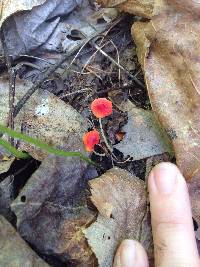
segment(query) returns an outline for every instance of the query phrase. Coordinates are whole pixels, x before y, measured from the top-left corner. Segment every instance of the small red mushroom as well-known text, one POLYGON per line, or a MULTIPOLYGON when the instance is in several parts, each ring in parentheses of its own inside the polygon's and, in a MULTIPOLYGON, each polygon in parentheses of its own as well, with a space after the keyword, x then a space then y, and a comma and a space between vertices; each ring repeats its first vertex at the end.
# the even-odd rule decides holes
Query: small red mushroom
POLYGON ((83 142, 87 151, 90 152, 92 152, 94 150, 94 146, 98 144, 100 141, 100 135, 98 131, 97 130, 93 130, 91 131, 90 131, 84 134, 83 138, 83 142))
POLYGON ((111 113, 112 115, 112 102, 105 98, 98 98, 96 99, 92 102, 91 107, 92 112, 96 117, 100 119, 110 115, 111 113))

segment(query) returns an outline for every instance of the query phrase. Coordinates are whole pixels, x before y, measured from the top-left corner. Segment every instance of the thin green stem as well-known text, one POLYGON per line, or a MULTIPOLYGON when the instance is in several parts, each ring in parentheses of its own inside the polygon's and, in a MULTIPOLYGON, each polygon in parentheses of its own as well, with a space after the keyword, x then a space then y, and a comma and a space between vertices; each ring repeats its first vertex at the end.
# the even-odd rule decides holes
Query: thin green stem
POLYGON ((16 157, 19 158, 25 159, 31 157, 26 153, 22 152, 18 150, 14 147, 7 141, 2 139, 1 137, 0 140, 0 145, 2 146, 8 151, 16 157))
MULTIPOLYGON (((89 163, 94 165, 95 163, 81 153, 79 152, 64 151, 59 149, 54 148, 43 142, 39 140, 15 131, 11 129, 0 124, 0 132, 6 134, 11 137, 22 140, 23 141, 34 145, 46 151, 51 154, 58 155, 56 156, 71 157, 78 157, 83 160, 89 163)), ((10 147, 6 144, 1 143, 1 145, 8 149, 12 154, 14 150, 15 148, 9 149, 12 147, 10 147)))

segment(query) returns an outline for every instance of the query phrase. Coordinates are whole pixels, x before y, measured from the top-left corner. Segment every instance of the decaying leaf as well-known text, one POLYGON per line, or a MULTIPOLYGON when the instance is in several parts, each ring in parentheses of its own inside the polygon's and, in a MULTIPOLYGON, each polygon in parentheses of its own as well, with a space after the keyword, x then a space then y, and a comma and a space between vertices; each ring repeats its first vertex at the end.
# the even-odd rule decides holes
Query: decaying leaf
MULTIPOLYGON (((37 138, 49 144, 50 145, 65 148, 65 150, 75 150, 77 151, 82 150, 82 135, 87 129, 87 123, 80 114, 69 105, 65 103, 57 97, 47 91, 41 90, 35 93, 29 100, 20 112, 15 121, 15 129, 19 131, 23 128, 23 132, 30 136, 37 138)), ((0 123, 6 124, 8 120, 9 110, 9 86, 7 77, 2 77, 0 81, 0 123)), ((18 147, 22 150, 29 152, 32 156, 38 160, 44 159, 47 155, 46 151, 42 151, 34 146, 26 143, 20 142, 18 147)), ((32 83, 22 80, 18 80, 16 84, 16 103, 30 87, 32 83)))
POLYGON ((89 243, 97 258, 100 267, 111 267, 112 265, 113 257, 117 247, 123 239, 128 238, 140 240, 148 251, 150 257, 152 257, 152 241, 149 221, 143 222, 147 212, 147 202, 145 186, 144 182, 126 171, 118 168, 113 168, 100 177, 90 181, 91 191, 92 194, 91 199, 92 201, 99 211, 99 215, 96 222, 84 231, 89 243))
POLYGON ((187 12, 187 8, 183 11, 184 4, 187 1, 183 1, 183 7, 179 9, 180 6, 176 2, 170 6, 170 5, 164 2, 162 7, 163 11, 159 8, 156 12, 161 14, 156 16, 148 23, 137 23, 133 28, 133 34, 137 44, 143 43, 143 52, 140 47, 140 56, 145 74, 146 82, 153 109, 156 113, 160 121, 165 128, 172 140, 178 165, 186 178, 190 180, 189 183, 190 194, 192 202, 193 215, 197 222, 200 223, 199 183, 200 175, 200 162, 199 158, 200 148, 200 120, 198 115, 200 110, 200 82, 199 78, 200 70, 200 65, 198 59, 199 51, 199 39, 200 35, 199 26, 199 20, 194 18, 194 14, 192 14, 192 6, 190 12, 187 12))
POLYGON ((166 134, 162 129, 159 124, 153 112, 149 110, 144 110, 136 107, 129 101, 128 101, 121 105, 121 109, 128 112, 128 123, 121 130, 126 133, 122 141, 118 144, 114 146, 116 148, 124 154, 124 156, 131 156, 134 160, 138 160, 167 152, 171 153, 172 149, 168 138, 166 134))
POLYGON ((38 170, 34 173, 11 206, 17 217, 17 226, 21 236, 35 246, 42 253, 55 256, 64 262, 71 260, 85 264, 85 266, 95 266, 96 259, 88 245, 82 232, 96 217, 95 213, 88 209, 86 203, 86 197, 81 186, 83 182, 83 178, 87 170, 86 163, 77 158, 68 158, 48 156, 42 163, 38 170))
MULTIPOLYGON (((36 54, 45 57, 44 52, 52 52, 57 53, 56 57, 59 57, 59 53, 66 51, 69 52, 82 43, 83 39, 92 37, 94 34, 101 33, 106 27, 108 22, 112 21, 117 16, 117 12, 113 9, 114 12, 105 14, 104 18, 109 19, 99 24, 97 20, 90 18, 94 12, 92 6, 88 0, 50 0, 46 1, 42 1, 34 1, 37 2, 44 2, 40 5, 34 7, 30 10, 15 14, 9 17, 2 26, 4 37, 5 49, 8 54, 15 58, 21 55, 28 54, 32 51, 36 54)), ((41 64, 46 67, 50 64, 46 62, 39 60, 38 65, 42 68, 41 64)), ((55 58, 51 54, 51 62, 54 62, 55 58)), ((29 1, 21 1, 25 3, 29 1)), ((49 54, 48 57, 47 61, 49 61, 49 54)))
POLYGON ((47 0, 19 0, 21 1, 15 0, 1 0, 0 3, 1 16, 0 19, 0 27, 1 27, 4 21, 10 16, 15 13, 26 10, 30 10, 35 6, 37 6, 42 4, 47 0))
POLYGON ((19 235, 9 222, 8 223, 4 217, 0 216, 0 245, 1 249, 0 258, 0 266, 13 267, 22 267, 20 266, 29 267, 47 267, 50 266, 46 263, 40 258, 37 255, 27 244, 19 235))
MULTIPOLYGON (((157 17, 150 23, 155 24, 158 31, 154 32, 154 36, 150 35, 152 42, 148 51, 148 56, 144 60, 144 69, 147 86, 152 105, 159 119, 172 139, 178 164, 186 178, 190 178, 198 174, 199 166, 200 138, 198 133, 200 126, 200 121, 197 115, 200 109, 199 103, 200 98, 198 90, 199 85, 198 83, 200 66, 197 60, 199 47, 198 42, 198 37, 200 33, 198 27, 198 23, 187 15, 180 14, 179 19, 175 18, 177 12, 174 11, 170 16, 164 13, 161 17, 157 17), (189 25, 183 29, 181 25, 189 25), (197 33, 191 35, 191 31, 197 33)), ((134 37, 137 39, 137 32, 134 37)), ((148 28, 143 27, 144 31, 148 28)))

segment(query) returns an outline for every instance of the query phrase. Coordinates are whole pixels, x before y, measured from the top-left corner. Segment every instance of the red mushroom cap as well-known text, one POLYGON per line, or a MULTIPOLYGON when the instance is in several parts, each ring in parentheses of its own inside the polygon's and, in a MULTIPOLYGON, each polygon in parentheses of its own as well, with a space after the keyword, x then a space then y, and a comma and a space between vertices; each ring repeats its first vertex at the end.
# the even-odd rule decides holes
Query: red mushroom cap
POLYGON ((94 146, 98 144, 100 141, 100 135, 98 131, 97 130, 93 130, 91 131, 90 131, 84 134, 83 138, 83 142, 87 151, 90 152, 92 152, 94 150, 94 146))
POLYGON ((93 114, 98 118, 103 118, 111 114, 112 114, 112 102, 105 98, 98 98, 94 100, 91 105, 91 109, 93 114))

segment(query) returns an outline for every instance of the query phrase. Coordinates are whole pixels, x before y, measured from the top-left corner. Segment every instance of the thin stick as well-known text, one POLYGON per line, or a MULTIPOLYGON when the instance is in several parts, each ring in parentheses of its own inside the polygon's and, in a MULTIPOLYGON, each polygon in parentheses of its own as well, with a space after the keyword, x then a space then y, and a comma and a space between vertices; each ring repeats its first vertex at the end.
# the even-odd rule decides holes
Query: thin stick
POLYGON ((111 153, 113 153, 113 150, 110 145, 109 145, 105 135, 104 132, 102 125, 102 121, 100 117, 99 120, 99 122, 101 134, 106 145, 106 146, 111 153))
POLYGON ((143 88, 145 89, 145 86, 133 75, 121 65, 118 63, 111 57, 99 47, 96 43, 92 42, 89 43, 94 47, 102 54, 106 57, 114 64, 117 66, 127 74, 132 79, 139 85, 143 88))
MULTIPOLYGON (((11 68, 10 67, 9 74, 9 125, 12 130, 14 130, 14 115, 13 117, 14 109, 15 94, 15 90, 16 74, 15 69, 11 68)), ((12 138, 11 137, 10 142, 13 146, 14 144, 14 139, 12 138)))
POLYGON ((62 99, 66 97, 78 94, 84 92, 92 91, 92 89, 90 88, 83 88, 85 89, 81 89, 70 93, 64 94, 60 97, 62 99))
MULTIPOLYGON (((98 34, 95 34, 95 35, 79 43, 80 44, 69 52, 63 55, 63 57, 59 60, 57 64, 54 65, 47 69, 47 70, 44 74, 40 75, 42 76, 41 79, 36 82, 19 101, 15 107, 13 115, 14 115, 15 118, 19 112, 24 105, 36 90, 40 88, 46 79, 51 75, 71 56, 77 51, 78 47, 79 47, 80 48, 84 46, 91 41, 94 37, 98 36, 98 34)), ((72 64, 71 62, 70 66, 72 64)))

